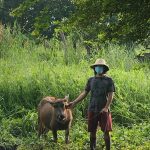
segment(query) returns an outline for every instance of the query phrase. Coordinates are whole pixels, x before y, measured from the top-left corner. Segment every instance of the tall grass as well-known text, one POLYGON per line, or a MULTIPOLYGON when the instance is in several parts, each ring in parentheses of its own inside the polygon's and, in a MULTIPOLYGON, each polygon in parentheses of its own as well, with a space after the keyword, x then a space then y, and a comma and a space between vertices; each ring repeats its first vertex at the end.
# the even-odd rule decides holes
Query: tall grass
MULTIPOLYGON (((40 100, 43 96, 52 95, 59 97, 63 97, 68 93, 70 96, 70 100, 75 99, 78 94, 83 90, 87 80, 91 76, 93 76, 93 71, 89 68, 90 64, 94 63, 95 59, 101 57, 105 58, 110 66, 110 70, 108 74, 114 79, 116 87, 115 99, 114 99, 112 111, 113 112, 115 121, 121 123, 131 123, 144 120, 148 120, 150 113, 148 109, 150 105, 149 100, 150 86, 150 82, 148 74, 150 70, 144 69, 137 69, 137 65, 141 65, 135 58, 134 52, 125 51, 125 47, 117 45, 109 45, 106 50, 104 48, 90 59, 86 59, 86 51, 79 45, 76 53, 68 40, 68 65, 65 65, 63 48, 62 43, 55 39, 48 41, 49 47, 45 47, 43 44, 37 45, 20 32, 15 30, 11 34, 9 28, 3 31, 3 38, 1 42, 0 49, 1 56, 0 59, 0 103, 4 111, 8 113, 14 109, 22 107, 30 109, 36 108, 40 100), (146 74, 145 70, 149 71, 146 74)), ((84 113, 88 103, 88 98, 76 107, 84 113)))
MULTIPOLYGON (((111 149, 119 149, 146 150, 149 146, 149 137, 147 133, 149 133, 150 104, 149 102, 150 98, 149 96, 150 90, 149 63, 139 63, 135 56, 134 51, 127 51, 125 47, 111 44, 92 54, 91 57, 87 57, 85 49, 81 43, 79 43, 76 51, 72 48, 71 40, 67 38, 67 65, 64 54, 63 43, 59 41, 55 38, 47 42, 48 46, 43 43, 38 44, 24 35, 18 30, 2 29, 0 44, 0 125, 0 129, 2 132, 0 134, 0 148, 2 147, 13 148, 19 145, 18 150, 43 148, 47 149, 51 148, 56 149, 66 148, 67 147, 63 143, 63 134, 59 134, 59 144, 56 145, 42 139, 37 139, 36 131, 37 127, 37 114, 36 109, 38 104, 42 97, 50 95, 58 97, 63 97, 68 93, 70 96, 70 102, 78 96, 78 95, 84 88, 88 78, 93 75, 93 72, 89 66, 94 63, 97 58, 105 58, 111 68, 107 75, 112 77, 115 83, 116 89, 115 95, 111 109, 115 125, 112 140, 113 145, 111 149), (133 138, 134 134, 138 137, 133 138), (124 127, 128 125, 128 129, 124 127), (139 143, 143 141, 143 145, 139 143)), ((76 142, 71 144, 67 148, 72 150, 76 147, 79 149, 88 149, 88 137, 86 133, 86 127, 84 118, 89 100, 89 95, 84 101, 77 105, 73 112, 74 118, 78 122, 73 124, 73 129, 71 135, 71 139, 76 142)), ((102 148, 102 143, 97 146, 102 148)), ((102 141, 99 136, 98 140, 102 141)), ((138 51, 141 47, 137 47, 138 51)), ((49 139, 52 135, 48 135, 49 139)))

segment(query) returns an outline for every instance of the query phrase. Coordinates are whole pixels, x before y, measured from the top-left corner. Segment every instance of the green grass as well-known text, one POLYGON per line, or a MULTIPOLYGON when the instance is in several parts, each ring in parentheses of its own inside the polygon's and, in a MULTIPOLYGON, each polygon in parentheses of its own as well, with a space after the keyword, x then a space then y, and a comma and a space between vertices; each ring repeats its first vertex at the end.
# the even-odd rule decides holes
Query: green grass
MULTIPOLYGON (((43 150, 53 149, 60 150, 66 149, 71 150, 88 150, 89 148, 89 134, 87 131, 87 125, 84 119, 80 120, 74 120, 70 132, 70 142, 67 146, 65 143, 65 135, 64 131, 58 131, 58 142, 57 144, 52 142, 52 133, 48 131, 47 137, 43 137, 39 138, 37 136, 37 130, 35 127, 37 123, 36 122, 36 112, 29 113, 26 116, 19 120, 15 119, 6 119, 3 123, 3 127, 7 125, 7 130, 8 131, 4 130, 6 132, 1 133, 0 144, 0 145, 8 148, 9 146, 13 147, 13 146, 17 145, 17 150, 25 150, 29 149, 34 150, 39 150, 43 148, 43 150)), ((149 150, 150 142, 150 136, 149 134, 150 130, 150 126, 148 122, 146 123, 147 122, 136 125, 135 123, 132 127, 117 126, 119 125, 115 124, 114 124, 113 128, 113 132, 111 132, 111 134, 112 150, 149 150)), ((99 130, 98 129, 97 136, 97 149, 102 149, 104 146, 103 133, 99 130)))
MULTIPOLYGON (((114 124, 114 130, 112 133, 112 149, 125 150, 147 150, 150 145, 149 140, 149 126, 150 110, 149 96, 150 90, 149 63, 145 62, 139 63, 135 57, 134 51, 127 51, 126 47, 117 45, 110 44, 106 47, 102 47, 97 53, 93 53, 92 57, 87 57, 84 47, 79 42, 76 53, 68 39, 67 44, 67 60, 65 60, 63 43, 60 42, 55 38, 50 41, 48 41, 49 47, 44 47, 43 43, 37 45, 35 41, 31 40, 19 32, 15 30, 11 34, 9 28, 4 30, 4 34, 0 46, 0 125, 1 135, 0 142, 0 146, 7 147, 18 145, 18 150, 33 149, 38 149, 42 147, 45 149, 67 149, 72 150, 76 147, 79 149, 88 149, 89 145, 89 136, 86 130, 86 123, 79 120, 84 120, 85 114, 89 99, 89 95, 85 100, 75 107, 73 112, 74 118, 79 121, 74 121, 70 134, 71 138, 71 143, 67 147, 64 143, 64 137, 63 132, 60 132, 60 137, 57 145, 48 141, 52 138, 50 132, 47 139, 37 139, 36 128, 37 130, 37 114, 36 109, 38 104, 42 97, 50 95, 52 96, 63 97, 68 94, 70 95, 70 101, 74 100, 83 89, 88 78, 93 75, 93 72, 89 66, 94 63, 97 58, 105 58, 111 68, 107 75, 112 77, 115 83, 116 89, 115 96, 111 108, 114 124)), ((100 136, 98 136, 98 147, 101 148, 103 144, 102 133, 99 131, 100 136)), ((142 48, 137 46, 135 50, 139 50, 142 48)))

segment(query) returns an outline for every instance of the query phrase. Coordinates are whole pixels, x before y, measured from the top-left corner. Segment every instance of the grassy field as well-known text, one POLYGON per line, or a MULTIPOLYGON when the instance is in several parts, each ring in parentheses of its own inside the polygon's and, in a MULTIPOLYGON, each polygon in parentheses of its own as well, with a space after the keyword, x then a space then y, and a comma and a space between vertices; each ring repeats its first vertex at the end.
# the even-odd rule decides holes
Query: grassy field
MULTIPOLYGON (((37 136, 37 113, 36 109, 38 104, 42 97, 50 95, 52 96, 63 97, 69 93, 70 101, 76 98, 81 91, 83 90, 87 80, 91 76, 93 76, 93 71, 88 67, 98 58, 105 58, 111 68, 107 75, 111 76, 114 79, 116 87, 116 91, 114 100, 111 109, 113 117, 114 127, 112 134, 112 150, 148 150, 150 146, 150 128, 149 124, 150 112, 149 110, 150 106, 150 95, 150 79, 149 75, 150 71, 149 66, 150 68, 149 62, 138 62, 135 56, 135 52, 141 50, 142 46, 137 46, 132 49, 127 50, 128 47, 110 44, 104 46, 90 57, 86 55, 86 51, 82 45, 82 43, 78 43, 76 52, 72 47, 69 38, 67 41, 67 55, 64 56, 64 45, 55 38, 48 42, 48 46, 42 43, 38 44, 28 38, 20 33, 19 30, 14 30, 11 34, 9 28, 4 30, 0 46, 0 127, 0 149, 4 148, 11 149, 24 150, 31 149, 35 150, 62 149, 74 150, 83 149, 87 150, 89 147, 89 136, 86 130, 87 126, 85 120, 85 112, 87 108, 89 97, 88 97, 73 110, 74 120, 70 135, 70 144, 68 145, 64 144, 64 133, 60 130, 58 145, 50 142, 52 136, 50 132, 45 140, 44 138, 38 139, 37 136)), ((98 148, 102 149, 103 145, 102 134, 100 130, 98 133, 98 148)))

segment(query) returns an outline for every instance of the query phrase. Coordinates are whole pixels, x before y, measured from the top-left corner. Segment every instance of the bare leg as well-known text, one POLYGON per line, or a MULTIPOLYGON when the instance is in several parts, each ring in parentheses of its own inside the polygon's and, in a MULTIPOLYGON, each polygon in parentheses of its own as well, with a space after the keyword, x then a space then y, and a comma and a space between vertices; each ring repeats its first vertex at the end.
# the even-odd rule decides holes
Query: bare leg
POLYGON ((96 131, 92 132, 90 132, 90 150, 95 150, 96 146, 96 131))
POLYGON ((104 139, 106 147, 106 150, 110 150, 110 137, 109 132, 105 132, 104 135, 104 139))

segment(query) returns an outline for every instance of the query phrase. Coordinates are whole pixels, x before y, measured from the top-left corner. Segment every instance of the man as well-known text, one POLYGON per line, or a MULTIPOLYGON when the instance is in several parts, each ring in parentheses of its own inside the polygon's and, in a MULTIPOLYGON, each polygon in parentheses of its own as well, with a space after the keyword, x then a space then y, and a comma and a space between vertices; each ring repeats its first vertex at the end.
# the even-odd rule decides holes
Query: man
POLYGON ((112 79, 106 75, 106 73, 109 69, 109 68, 104 59, 97 59, 95 63, 94 64, 90 66, 93 70, 95 75, 94 77, 90 77, 87 82, 86 86, 84 90, 74 101, 70 102, 69 107, 74 107, 77 103, 81 101, 86 97, 89 92, 91 92, 90 102, 88 108, 88 130, 90 133, 90 148, 91 150, 95 150, 96 146, 96 136, 97 126, 99 125, 104 134, 104 139, 106 147, 106 150, 110 150, 110 137, 109 132, 112 131, 112 123, 111 114, 109 110, 110 105, 113 99, 113 97, 115 90, 114 83, 112 79))

